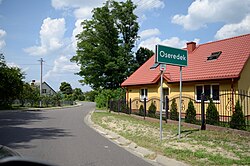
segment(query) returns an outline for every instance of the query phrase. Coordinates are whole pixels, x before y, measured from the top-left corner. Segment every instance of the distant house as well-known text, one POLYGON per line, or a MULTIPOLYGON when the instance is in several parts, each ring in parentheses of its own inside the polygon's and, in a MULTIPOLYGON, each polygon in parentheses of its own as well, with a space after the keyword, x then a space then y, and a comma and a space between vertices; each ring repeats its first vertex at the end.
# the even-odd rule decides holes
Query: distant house
MULTIPOLYGON (((56 92, 51 86, 50 87, 48 83, 44 82, 42 84, 42 95, 52 95, 56 94, 56 92)), ((32 80, 31 86, 32 85, 33 85, 39 88, 40 88, 40 82, 35 82, 35 80, 32 80)))
MULTIPOLYGON (((205 93, 206 98, 212 98, 216 105, 221 117, 231 116, 234 109, 235 104, 237 100, 240 100, 245 116, 250 116, 250 38, 250 34, 244 35, 217 41, 207 43, 198 45, 194 42, 187 43, 187 47, 185 48, 188 52, 188 66, 182 68, 182 76, 183 86, 182 115, 184 116, 189 102, 191 99, 194 103, 197 113, 200 114, 201 93, 205 93)), ((138 110, 144 98, 147 100, 147 110, 151 102, 152 102, 156 105, 158 112, 160 107, 160 74, 159 67, 154 70, 150 70, 150 68, 154 63, 155 57, 154 55, 121 84, 122 87, 126 89, 126 98, 132 100, 132 110, 134 111, 138 110)), ((167 65, 167 68, 164 74, 163 92, 164 96, 169 98, 170 102, 169 106, 171 105, 171 101, 175 98, 179 109, 179 79, 180 81, 179 67, 167 65)))

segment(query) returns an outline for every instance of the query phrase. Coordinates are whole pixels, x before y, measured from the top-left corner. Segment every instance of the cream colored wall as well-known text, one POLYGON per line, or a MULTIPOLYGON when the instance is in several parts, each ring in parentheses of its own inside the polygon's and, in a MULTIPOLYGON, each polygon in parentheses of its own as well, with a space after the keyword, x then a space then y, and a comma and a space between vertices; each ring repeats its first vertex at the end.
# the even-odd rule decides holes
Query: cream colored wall
POLYGON ((250 58, 249 58, 244 68, 243 69, 242 74, 241 72, 240 78, 238 82, 238 87, 240 90, 244 90, 249 92, 250 90, 250 58))

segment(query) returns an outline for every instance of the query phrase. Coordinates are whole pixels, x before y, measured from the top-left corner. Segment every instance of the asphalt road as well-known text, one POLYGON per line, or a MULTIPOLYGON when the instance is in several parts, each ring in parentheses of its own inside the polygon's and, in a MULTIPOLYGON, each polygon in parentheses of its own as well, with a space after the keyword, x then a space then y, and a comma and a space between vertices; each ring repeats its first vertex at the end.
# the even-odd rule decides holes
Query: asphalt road
POLYGON ((150 164, 144 160, 130 153, 102 136, 84 123, 84 118, 87 114, 87 113, 95 108, 95 103, 84 102, 82 106, 78 107, 53 110, 39 111, 0 111, 0 144, 7 146, 17 151, 24 157, 40 161, 44 161, 61 166, 146 166, 150 164))

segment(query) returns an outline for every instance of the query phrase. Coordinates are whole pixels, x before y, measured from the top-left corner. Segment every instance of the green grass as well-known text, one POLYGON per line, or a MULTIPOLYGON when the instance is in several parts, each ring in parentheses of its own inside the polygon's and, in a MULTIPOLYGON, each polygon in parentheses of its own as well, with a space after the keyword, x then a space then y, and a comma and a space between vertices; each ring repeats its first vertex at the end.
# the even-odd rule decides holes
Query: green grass
POLYGON ((132 141, 138 145, 152 150, 158 153, 184 162, 193 165, 250 165, 250 137, 238 135, 230 131, 203 131, 192 128, 182 127, 181 139, 179 140, 177 135, 178 129, 178 125, 169 124, 163 123, 163 140, 159 141, 159 123, 146 121, 136 118, 130 115, 105 112, 95 112, 92 117, 93 121, 104 128, 111 130, 132 141))

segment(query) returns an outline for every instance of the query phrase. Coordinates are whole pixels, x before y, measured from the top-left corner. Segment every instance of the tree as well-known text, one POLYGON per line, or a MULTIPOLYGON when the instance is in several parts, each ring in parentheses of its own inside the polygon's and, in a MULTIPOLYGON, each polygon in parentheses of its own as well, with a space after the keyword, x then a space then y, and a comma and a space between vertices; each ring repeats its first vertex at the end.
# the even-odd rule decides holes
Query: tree
POLYGON ((192 101, 190 100, 188 104, 188 109, 186 111, 185 122, 190 123, 191 123, 195 124, 196 120, 196 111, 192 101))
POLYGON ((178 120, 178 119, 177 104, 175 99, 173 99, 171 104, 170 115, 170 119, 173 120, 178 120))
POLYGON ((206 115, 206 123, 211 124, 211 125, 218 124, 219 120, 219 112, 218 112, 216 107, 212 99, 210 97, 210 101, 207 108, 206 115))
POLYGON ((144 64, 149 58, 153 56, 154 52, 153 51, 143 47, 141 47, 137 50, 136 55, 136 61, 139 65, 140 66, 144 64))
POLYGON ((3 54, 0 54, 0 76, 1 80, 0 87, 0 107, 10 107, 13 100, 18 99, 23 89, 23 84, 24 84, 22 80, 24 77, 24 76, 20 69, 16 67, 8 67, 6 64, 3 54))
POLYGON ((66 82, 62 82, 60 86, 60 88, 59 88, 62 93, 67 95, 72 94, 72 90, 73 92, 71 85, 70 84, 66 82))
POLYGON ((24 106, 25 102, 29 101, 32 97, 32 92, 33 90, 30 84, 28 83, 24 83, 23 85, 23 89, 20 95, 19 99, 21 102, 21 106, 24 106))
POLYGON ((157 116, 155 115, 156 111, 156 107, 154 103, 152 101, 148 111, 148 115, 149 117, 153 117, 153 118, 157 116))
POLYGON ((236 103, 235 107, 235 111, 234 111, 232 116, 231 119, 230 124, 230 128, 232 128, 242 130, 246 130, 246 123, 244 115, 242 111, 242 108, 239 102, 239 99, 236 103))
POLYGON ((75 62, 81 66, 80 71, 78 74, 83 77, 81 83, 90 85, 91 89, 97 90, 100 88, 114 89, 118 88, 123 81, 134 71, 131 70, 134 60, 132 53, 132 49, 134 46, 135 41, 138 37, 137 34, 139 27, 136 21, 137 17, 133 12, 135 8, 135 6, 131 0, 127 0, 126 2, 107 1, 103 7, 95 8, 91 19, 82 21, 82 25, 83 31, 76 36, 78 41, 76 55, 71 58, 71 62, 75 62))
POLYGON ((83 101, 84 100, 84 96, 82 90, 79 88, 75 88, 73 91, 73 95, 72 93, 73 97, 73 100, 79 100, 83 101))
POLYGON ((144 109, 143 105, 140 105, 139 110, 139 114, 140 116, 144 116, 145 112, 144 114, 144 109))

